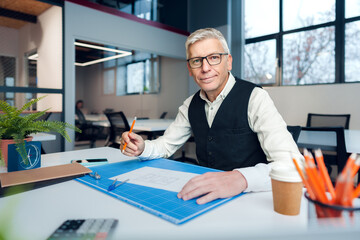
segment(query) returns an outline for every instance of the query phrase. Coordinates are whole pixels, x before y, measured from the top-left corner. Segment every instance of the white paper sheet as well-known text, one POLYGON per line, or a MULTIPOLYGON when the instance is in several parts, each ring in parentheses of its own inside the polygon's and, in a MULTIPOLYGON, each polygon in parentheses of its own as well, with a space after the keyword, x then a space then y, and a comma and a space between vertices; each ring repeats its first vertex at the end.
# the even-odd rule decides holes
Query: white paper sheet
POLYGON ((119 181, 123 181, 129 179, 128 183, 131 183, 144 186, 166 190, 168 191, 179 192, 186 183, 192 178, 200 174, 197 174, 170 170, 151 167, 144 167, 129 172, 124 174, 118 175, 111 178, 113 181, 115 178, 119 181))

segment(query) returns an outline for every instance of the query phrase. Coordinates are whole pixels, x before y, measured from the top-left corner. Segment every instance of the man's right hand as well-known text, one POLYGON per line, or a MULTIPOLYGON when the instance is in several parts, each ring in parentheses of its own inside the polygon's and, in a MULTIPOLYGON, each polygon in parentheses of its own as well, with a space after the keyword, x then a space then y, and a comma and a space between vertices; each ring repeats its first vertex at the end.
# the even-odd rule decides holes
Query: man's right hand
POLYGON ((120 150, 122 151, 125 143, 127 143, 127 145, 124 151, 123 150, 123 154, 132 157, 138 156, 144 151, 145 145, 145 143, 143 139, 140 135, 134 133, 130 133, 127 131, 122 134, 121 142, 120 146, 120 150))

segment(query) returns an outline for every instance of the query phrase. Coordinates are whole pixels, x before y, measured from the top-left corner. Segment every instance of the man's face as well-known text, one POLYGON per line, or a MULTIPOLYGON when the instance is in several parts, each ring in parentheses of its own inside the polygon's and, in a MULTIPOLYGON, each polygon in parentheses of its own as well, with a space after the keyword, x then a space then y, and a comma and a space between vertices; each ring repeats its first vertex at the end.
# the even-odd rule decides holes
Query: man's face
MULTIPOLYGON (((203 59, 203 65, 199 68, 190 68, 189 63, 187 64, 190 76, 192 76, 199 87, 205 91, 210 101, 213 101, 220 93, 225 86, 228 78, 228 73, 232 68, 232 57, 230 54, 221 56, 222 59, 220 64, 211 66, 206 59, 203 59)), ((200 57, 204 57, 216 53, 224 53, 224 50, 219 40, 217 39, 206 39, 204 40, 200 40, 189 46, 188 50, 189 52, 189 58, 200 57)))

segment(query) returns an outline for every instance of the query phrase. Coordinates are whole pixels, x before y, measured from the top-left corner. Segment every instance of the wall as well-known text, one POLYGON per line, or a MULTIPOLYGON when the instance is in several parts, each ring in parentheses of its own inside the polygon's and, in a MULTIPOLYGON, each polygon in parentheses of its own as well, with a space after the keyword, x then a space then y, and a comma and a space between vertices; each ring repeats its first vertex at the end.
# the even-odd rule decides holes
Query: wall
MULTIPOLYGON (((154 53, 163 56, 182 59, 185 59, 184 45, 186 36, 148 25, 110 14, 106 13, 65 1, 64 10, 64 17, 65 23, 64 44, 65 64, 64 68, 65 74, 65 121, 70 122, 74 122, 75 116, 74 110, 75 98, 75 70, 74 61, 75 57, 74 44, 75 39, 87 40, 96 42, 107 43, 114 46, 154 53)), ((156 107, 162 97, 157 98, 152 95, 140 96, 127 96, 126 100, 118 98, 120 102, 127 106, 133 106, 137 109, 140 105, 139 101, 142 100, 142 106, 144 109, 152 107, 157 112, 161 111, 156 107), (158 101, 155 106, 147 104, 158 101)), ((100 99, 99 96, 97 98, 93 97, 93 102, 104 101, 104 104, 109 106, 115 102, 105 96, 100 99)), ((73 144, 65 143, 65 150, 69 150, 73 149, 73 144)), ((172 105, 177 105, 178 103, 173 103, 170 99, 166 99, 172 105)), ((69 136, 74 139, 73 131, 69 136)))
POLYGON ((350 124, 350 129, 360 129, 360 111, 359 102, 360 83, 351 83, 347 84, 333 84, 323 85, 301 86, 293 86, 271 87, 265 88, 268 92, 282 116, 288 125, 298 125, 305 126, 306 124, 307 113, 347 114, 351 113, 350 124))
POLYGON ((123 111, 126 116, 133 117, 133 116, 142 117, 158 118, 163 111, 168 112, 167 117, 170 118, 175 118, 178 108, 187 97, 188 83, 188 75, 185 61, 179 59, 164 57, 161 58, 160 76, 161 86, 160 94, 138 95, 117 96, 115 95, 103 95, 102 88, 101 64, 97 64, 87 67, 76 67, 76 100, 83 99, 88 112, 96 112, 100 113, 106 108, 111 108, 115 111, 123 111))
MULTIPOLYGON (((26 85, 26 74, 24 64, 24 53, 37 49, 39 56, 37 64, 37 75, 38 79, 37 86, 43 88, 53 88, 62 89, 62 8, 57 6, 53 6, 37 17, 39 18, 37 24, 27 24, 19 30, 19 39, 18 52, 19 66, 18 64, 19 74, 18 79, 21 83, 22 86, 26 85)), ((62 96, 59 94, 51 94, 46 97, 46 101, 40 101, 38 104, 38 109, 43 110, 49 108, 53 111, 62 111, 62 96)))

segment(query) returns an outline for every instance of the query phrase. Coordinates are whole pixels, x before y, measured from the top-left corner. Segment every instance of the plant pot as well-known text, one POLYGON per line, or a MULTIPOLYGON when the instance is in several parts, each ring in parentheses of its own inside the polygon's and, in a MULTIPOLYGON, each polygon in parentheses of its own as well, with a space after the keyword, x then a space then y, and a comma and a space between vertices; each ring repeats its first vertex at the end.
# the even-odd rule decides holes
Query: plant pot
MULTIPOLYGON (((2 156, 4 160, 5 164, 5 167, 9 166, 8 165, 8 145, 11 144, 15 144, 14 140, 12 139, 2 139, 0 140, 1 146, 1 150, 2 156)), ((32 141, 33 137, 31 136, 24 139, 24 140, 28 142, 32 141)))

